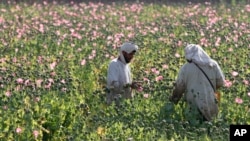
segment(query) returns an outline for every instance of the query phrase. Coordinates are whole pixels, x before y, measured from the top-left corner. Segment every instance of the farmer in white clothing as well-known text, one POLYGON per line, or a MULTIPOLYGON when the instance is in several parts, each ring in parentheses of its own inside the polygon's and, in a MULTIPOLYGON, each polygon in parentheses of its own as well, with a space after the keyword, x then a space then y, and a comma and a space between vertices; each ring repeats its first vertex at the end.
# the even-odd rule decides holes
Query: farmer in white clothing
POLYGON ((209 121, 216 117, 218 113, 218 102, 215 96, 215 91, 224 85, 224 76, 217 62, 209 57, 207 53, 198 45, 190 44, 185 47, 185 56, 187 63, 183 65, 179 72, 178 77, 175 83, 175 87, 173 91, 173 95, 170 97, 170 101, 175 103, 179 103, 178 102, 184 93, 184 98, 187 103, 188 107, 189 107, 186 113, 195 113, 201 117, 203 121, 209 121))
POLYGON ((108 68, 107 83, 108 92, 107 95, 107 104, 111 104, 114 100, 118 105, 121 98, 129 99, 133 98, 133 93, 132 89, 136 89, 142 86, 141 85, 141 84, 132 81, 131 73, 129 64, 133 58, 138 49, 138 46, 130 42, 125 42, 120 48, 120 53, 118 58, 113 59, 110 63, 108 68))

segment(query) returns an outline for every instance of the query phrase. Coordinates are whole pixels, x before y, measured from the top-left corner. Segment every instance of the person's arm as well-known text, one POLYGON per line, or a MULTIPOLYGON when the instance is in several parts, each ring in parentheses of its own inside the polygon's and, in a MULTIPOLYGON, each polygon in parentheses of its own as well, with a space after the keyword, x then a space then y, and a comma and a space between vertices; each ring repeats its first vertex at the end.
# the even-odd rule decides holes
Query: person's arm
POLYGON ((224 74, 223 73, 219 65, 217 63, 216 65, 216 89, 218 89, 223 86, 224 86, 225 80, 224 74))
POLYGON ((119 77, 119 75, 116 64, 113 62, 109 65, 108 69, 108 73, 107 78, 108 89, 119 89, 120 85, 118 77, 119 77))
POLYGON ((131 85, 131 88, 134 89, 138 89, 142 87, 142 82, 134 81, 133 81, 131 85))
POLYGON ((174 103, 177 104, 183 95, 184 91, 185 91, 185 87, 183 83, 177 84, 176 82, 174 89, 172 93, 172 95, 169 100, 174 103))
POLYGON ((178 73, 178 77, 174 85, 174 89, 172 93, 172 95, 169 99, 170 101, 176 104, 177 104, 183 95, 183 94, 185 91, 185 87, 184 74, 184 70, 183 72, 181 68, 179 75, 178 73))
MULTIPOLYGON (((139 92, 142 88, 142 82, 137 81, 133 81, 132 79, 132 82, 127 84, 125 87, 130 87, 132 89, 139 90, 139 92)), ((130 67, 129 68, 129 72, 131 80, 132 78, 130 67)))

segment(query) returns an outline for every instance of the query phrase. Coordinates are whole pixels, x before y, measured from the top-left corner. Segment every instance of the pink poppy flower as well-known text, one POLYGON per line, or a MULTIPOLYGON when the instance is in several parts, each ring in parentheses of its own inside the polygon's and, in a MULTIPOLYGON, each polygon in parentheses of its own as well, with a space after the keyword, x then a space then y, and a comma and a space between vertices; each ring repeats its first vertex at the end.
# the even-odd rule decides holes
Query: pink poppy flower
POLYGON ((215 44, 216 48, 217 47, 220 45, 221 39, 220 37, 217 37, 215 44))
POLYGON ((66 82, 63 78, 60 82, 64 84, 66 83, 66 82))
POLYGON ((157 70, 156 68, 151 68, 151 70, 154 74, 157 70))
POLYGON ((51 83, 48 83, 48 84, 44 86, 44 88, 49 89, 50 89, 51 85, 52 87, 51 83))
POLYGON ((12 60, 13 63, 17 63, 17 58, 15 56, 12 60))
POLYGON ((22 130, 19 126, 17 129, 16 127, 16 133, 18 133, 18 134, 22 132, 22 130))
POLYGON ((93 55, 89 55, 88 58, 90 60, 91 60, 95 57, 93 55))
POLYGON ((54 76, 56 76, 56 72, 52 71, 54 72, 52 72, 49 74, 53 77, 54 76))
POLYGON ((5 110, 9 109, 8 108, 7 104, 6 106, 5 104, 2 108, 5 110))
POLYGON ((21 78, 19 78, 16 80, 18 84, 21 84, 25 81, 21 78))
POLYGON ((229 48, 228 50, 229 52, 233 52, 233 48, 229 48))
POLYGON ((6 91, 5 94, 8 98, 9 97, 11 96, 11 92, 10 91, 6 91))
POLYGON ((43 59, 43 57, 42 56, 38 56, 37 62, 40 64, 42 63, 43 59))
POLYGON ((158 75, 160 74, 160 71, 158 70, 154 72, 157 76, 158 75))
POLYGON ((21 91, 22 89, 23 88, 19 85, 15 87, 15 91, 21 91))
POLYGON ((64 87, 61 89, 62 92, 66 92, 67 90, 68 89, 64 87))
POLYGON ((84 58, 81 62, 81 64, 82 66, 86 64, 86 60, 84 58))
POLYGON ((137 91, 142 92, 143 91, 143 87, 139 87, 138 86, 137 91))
POLYGON ((35 102, 39 102, 40 101, 40 97, 35 97, 34 100, 35 102))
POLYGON ((57 63, 58 62, 54 62, 50 64, 50 69, 52 70, 56 67, 57 63))
POLYGON ((179 53, 175 53, 175 57, 178 58, 180 57, 180 54, 179 53))
POLYGON ((250 96, 250 92, 248 92, 248 96, 250 96))
POLYGON ((37 138, 39 134, 39 131, 35 130, 33 132, 34 137, 37 138))
POLYGON ((26 79, 24 83, 25 85, 26 86, 27 86, 31 84, 31 82, 28 78, 27 81, 26 79))
POLYGON ((127 38, 133 38, 134 36, 134 34, 133 33, 129 33, 127 36, 129 37, 127 38))
POLYGON ((77 51, 80 52, 83 50, 80 48, 78 48, 77 51))
POLYGON ((183 44, 183 42, 179 40, 178 42, 178 46, 181 47, 183 44))
POLYGON ((105 57, 108 58, 109 58, 109 54, 106 54, 105 57))
POLYGON ((142 79, 145 81, 149 81, 149 79, 145 77, 142 79))
POLYGON ((216 52, 217 52, 216 48, 213 48, 211 51, 215 53, 216 52))
POLYGON ((159 81, 163 80, 163 76, 158 76, 154 79, 157 81, 159 81))
POLYGON ((48 80, 50 83, 54 83, 54 80, 51 78, 48 79, 48 80))
POLYGON ((155 68, 152 68, 151 71, 155 74, 157 75, 161 72, 155 68))
POLYGON ((145 98, 149 98, 149 94, 144 94, 143 97, 145 98))
POLYGON ((247 80, 243 80, 243 83, 246 85, 250 84, 249 83, 249 81, 247 80))
POLYGON ((238 74, 238 72, 234 71, 230 74, 232 74, 232 76, 237 76, 238 74))
POLYGON ((224 86, 228 88, 232 86, 232 82, 228 80, 225 80, 224 83, 225 83, 224 86))
POLYGON ((238 104, 242 104, 243 102, 243 100, 242 99, 237 97, 236 99, 235 97, 235 102, 238 104))
POLYGON ((166 64, 163 64, 162 67, 164 69, 168 69, 170 67, 166 64))

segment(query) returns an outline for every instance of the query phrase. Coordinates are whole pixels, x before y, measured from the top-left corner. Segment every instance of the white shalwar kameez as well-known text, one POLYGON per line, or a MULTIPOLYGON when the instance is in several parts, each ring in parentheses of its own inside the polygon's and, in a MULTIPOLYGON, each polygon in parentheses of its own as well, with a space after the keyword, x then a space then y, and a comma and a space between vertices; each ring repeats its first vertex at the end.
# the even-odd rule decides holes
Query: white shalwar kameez
POLYGON ((138 46, 134 44, 127 42, 129 43, 125 43, 121 46, 119 58, 121 59, 116 58, 111 61, 109 65, 107 79, 107 87, 109 90, 109 92, 107 94, 107 102, 109 105, 113 101, 119 100, 119 98, 129 98, 129 99, 133 97, 133 93, 131 87, 128 86, 132 84, 132 80, 130 68, 129 64, 127 64, 122 53, 122 51, 126 51, 127 53, 131 53, 132 51, 136 51, 138 50, 138 46))
POLYGON ((184 98, 192 110, 192 108, 197 108, 208 121, 212 120, 218 113, 218 105, 215 98, 214 91, 206 77, 202 72, 194 63, 195 63, 205 72, 215 88, 223 86, 224 82, 224 76, 217 62, 211 59, 203 50, 200 46, 192 44, 189 44, 185 49, 185 55, 186 59, 192 61, 185 64, 181 68, 176 81, 176 85, 175 89, 174 94, 175 95, 179 97, 184 93, 184 98))

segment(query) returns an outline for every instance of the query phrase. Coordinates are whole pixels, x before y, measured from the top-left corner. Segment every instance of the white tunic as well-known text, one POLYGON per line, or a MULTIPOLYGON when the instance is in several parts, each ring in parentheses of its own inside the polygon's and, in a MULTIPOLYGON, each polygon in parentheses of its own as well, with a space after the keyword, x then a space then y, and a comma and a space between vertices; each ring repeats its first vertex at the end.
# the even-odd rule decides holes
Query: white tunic
POLYGON ((107 82, 107 87, 109 90, 108 94, 107 95, 107 103, 109 104, 118 97, 121 96, 124 98, 132 98, 133 96, 133 94, 131 88, 125 86, 132 83, 131 74, 129 65, 122 62, 116 58, 117 59, 113 59, 109 65, 108 69, 107 82))
MULTIPOLYGON (((214 91, 209 82, 205 76, 199 68, 193 63, 186 63, 180 70, 178 77, 176 81, 176 87, 174 91, 174 95, 180 97, 184 92, 184 97, 189 106, 193 107, 197 107, 203 115, 207 120, 210 120, 218 114, 218 107, 217 103, 215 99, 214 91)), ((212 83, 214 87, 219 87, 223 86, 224 82, 224 76, 217 62, 214 63, 217 65, 211 66, 200 66, 207 75, 212 83)))

